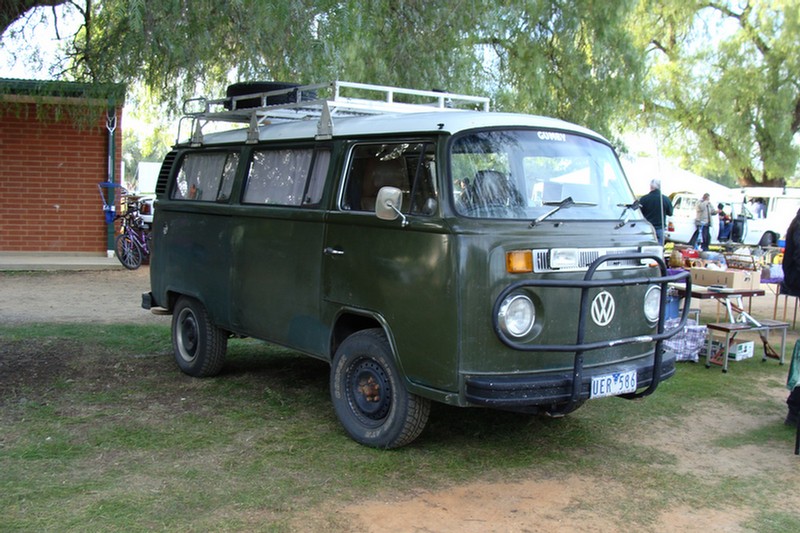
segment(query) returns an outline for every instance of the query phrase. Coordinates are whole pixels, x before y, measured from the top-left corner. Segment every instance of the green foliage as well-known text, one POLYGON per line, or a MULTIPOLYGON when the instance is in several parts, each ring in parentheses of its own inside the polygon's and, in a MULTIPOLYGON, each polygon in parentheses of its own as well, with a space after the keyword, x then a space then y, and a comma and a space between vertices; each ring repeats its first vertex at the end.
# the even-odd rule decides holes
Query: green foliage
POLYGON ((504 2, 499 14, 487 17, 479 33, 491 36, 489 41, 498 59, 497 66, 498 106, 505 109, 558 117, 585 125, 609 136, 616 119, 636 109, 642 97, 640 90, 643 73, 642 57, 625 26, 627 14, 635 5, 634 1, 600 2, 589 0, 578 0, 571 2, 524 2, 504 2))
POLYGON ((641 102, 642 58, 623 23, 636 0, 609 3, 593 0, 527 1, 461 0, 434 2, 419 0, 238 0, 224 3, 211 0, 165 0, 157 3, 138 0, 108 0, 88 4, 86 23, 64 54, 71 60, 67 75, 85 81, 124 81, 130 85, 142 85, 155 102, 166 104, 166 114, 176 115, 180 100, 198 93, 218 96, 230 82, 260 80, 319 82, 337 79, 493 96, 498 109, 556 116, 585 125, 609 136, 619 129, 614 121, 622 109, 627 116, 641 102))
POLYGON ((730 174, 742 185, 782 185, 797 174, 800 149, 798 134, 800 127, 800 57, 799 4, 797 0, 757 1, 747 3, 645 0, 641 2, 633 20, 640 46, 649 46, 650 68, 648 79, 647 117, 663 130, 673 153, 677 153, 698 173, 706 175, 730 174))
POLYGON ((701 174, 746 184, 776 185, 799 178, 800 83, 800 0, 754 0, 749 2, 685 0, 454 0, 450 2, 415 0, 167 0, 106 0, 86 3, 87 10, 69 1, 66 5, 85 16, 83 27, 64 51, 63 78, 97 82, 122 82, 142 89, 134 104, 157 111, 158 121, 172 120, 179 112, 182 99, 199 94, 217 97, 231 81, 273 80, 313 83, 337 79, 492 96, 495 109, 555 116, 590 127, 611 138, 637 127, 655 128, 666 142, 665 153, 682 157, 684 165, 701 174))

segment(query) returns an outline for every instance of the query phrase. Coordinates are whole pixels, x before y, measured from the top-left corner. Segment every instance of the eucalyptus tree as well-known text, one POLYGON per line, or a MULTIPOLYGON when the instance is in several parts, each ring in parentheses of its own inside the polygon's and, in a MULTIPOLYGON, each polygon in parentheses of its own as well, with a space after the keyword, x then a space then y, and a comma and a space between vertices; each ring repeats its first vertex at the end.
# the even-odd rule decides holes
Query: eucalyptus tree
POLYGON ((643 83, 643 52, 636 44, 627 24, 629 15, 636 5, 636 1, 597 2, 589 0, 557 1, 501 2, 493 10, 496 14, 482 22, 478 35, 488 41, 497 58, 497 102, 503 108, 559 117, 586 125, 609 136, 625 128, 624 119, 637 110, 643 97, 641 90, 643 83))
POLYGON ((793 178, 797 179, 800 142, 800 2, 795 0, 642 0, 635 18, 637 35, 649 48, 650 64, 645 111, 661 129, 670 149, 679 154, 701 175, 731 175, 742 185, 780 186, 793 178))
POLYGON ((69 4, 78 6, 84 23, 65 51, 64 77, 84 81, 108 81, 142 84, 156 102, 166 103, 168 109, 176 109, 174 102, 196 93, 218 93, 231 81, 260 79, 305 82, 339 79, 468 93, 489 93, 499 109, 552 115, 585 125, 612 136, 618 117, 625 115, 641 102, 642 55, 633 42, 624 22, 638 0, 599 2, 589 0, 162 0, 155 2, 133 0, 72 0, 69 4))

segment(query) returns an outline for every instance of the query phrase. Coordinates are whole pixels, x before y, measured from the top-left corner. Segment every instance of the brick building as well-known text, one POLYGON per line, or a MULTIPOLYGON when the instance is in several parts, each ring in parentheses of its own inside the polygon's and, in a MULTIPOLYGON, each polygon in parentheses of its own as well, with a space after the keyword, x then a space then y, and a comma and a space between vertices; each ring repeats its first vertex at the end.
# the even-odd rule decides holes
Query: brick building
POLYGON ((75 83, 0 79, 0 252, 57 253, 106 255, 113 237, 113 225, 106 225, 98 183, 110 180, 119 182, 122 147, 121 115, 125 91, 124 85, 94 85, 75 83))

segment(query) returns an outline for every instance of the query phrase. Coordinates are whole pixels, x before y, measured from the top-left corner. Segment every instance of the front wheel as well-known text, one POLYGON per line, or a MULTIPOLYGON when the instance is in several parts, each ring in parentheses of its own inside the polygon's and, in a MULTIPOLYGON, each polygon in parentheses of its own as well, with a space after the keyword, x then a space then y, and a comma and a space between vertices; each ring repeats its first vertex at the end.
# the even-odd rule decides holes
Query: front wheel
POLYGON ((371 329, 358 332, 349 337, 339 346, 334 357, 330 379, 331 396, 336 414, 344 428, 355 441, 368 446, 379 448, 396 448, 408 444, 420 435, 427 423, 430 411, 430 400, 408 392, 399 376, 386 335, 381 329, 371 329))
POLYGON ((172 340, 175 360, 179 367, 184 373, 196 377, 207 377, 217 375, 223 366, 227 348, 227 333, 213 324, 204 306, 197 300, 183 296, 178 301, 173 311, 172 324, 172 340))
POLYGON ((129 234, 123 233, 116 238, 115 243, 115 252, 116 256, 123 266, 128 269, 133 270, 137 269, 142 264, 142 250, 138 243, 131 238, 129 234))

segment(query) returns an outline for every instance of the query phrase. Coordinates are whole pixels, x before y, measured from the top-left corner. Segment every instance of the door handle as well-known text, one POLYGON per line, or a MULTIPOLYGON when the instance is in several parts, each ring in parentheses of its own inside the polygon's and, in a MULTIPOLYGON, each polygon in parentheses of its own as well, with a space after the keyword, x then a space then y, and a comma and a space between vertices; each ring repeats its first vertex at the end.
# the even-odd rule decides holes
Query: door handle
POLYGON ((335 256, 344 255, 344 251, 342 250, 331 247, 326 247, 324 250, 324 254, 327 255, 335 256))

